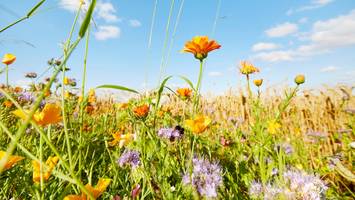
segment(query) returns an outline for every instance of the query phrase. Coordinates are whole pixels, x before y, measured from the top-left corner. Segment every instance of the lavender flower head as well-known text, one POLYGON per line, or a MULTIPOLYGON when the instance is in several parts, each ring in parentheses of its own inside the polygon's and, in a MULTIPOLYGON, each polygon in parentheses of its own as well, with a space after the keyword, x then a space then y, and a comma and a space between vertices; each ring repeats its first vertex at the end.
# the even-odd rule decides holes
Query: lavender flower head
POLYGON ((253 198, 257 198, 261 196, 263 192, 263 187, 261 183, 257 181, 253 181, 249 189, 249 195, 253 198))
POLYGON ((280 144, 275 145, 274 149, 276 152, 280 152, 282 150, 284 151, 286 155, 291 155, 293 152, 293 148, 291 144, 287 143, 283 143, 283 144, 280 145, 280 144))
POLYGON ((211 163, 207 160, 203 158, 200 159, 195 157, 194 159, 193 157, 193 170, 192 174, 186 173, 183 177, 183 182, 185 185, 190 184, 196 189, 200 196, 204 196, 208 198, 218 197, 217 196, 217 190, 220 185, 222 185, 222 170, 218 163, 216 162, 211 163))
POLYGON ((121 156, 117 161, 117 163, 120 167, 124 167, 126 165, 130 165, 133 169, 137 167, 140 163, 140 153, 138 151, 134 150, 128 150, 126 149, 121 156))
POLYGON ((179 139, 183 136, 184 132, 184 130, 181 126, 177 126, 174 128, 161 128, 157 133, 159 137, 163 138, 170 139, 170 141, 175 141, 173 140, 179 139))

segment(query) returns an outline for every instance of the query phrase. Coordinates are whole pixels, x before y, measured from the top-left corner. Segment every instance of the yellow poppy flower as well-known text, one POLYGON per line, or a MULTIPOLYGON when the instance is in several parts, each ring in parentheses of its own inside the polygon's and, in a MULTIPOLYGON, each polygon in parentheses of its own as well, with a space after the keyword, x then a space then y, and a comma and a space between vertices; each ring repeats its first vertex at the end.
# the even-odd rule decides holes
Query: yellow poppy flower
POLYGON ((240 72, 245 75, 253 74, 254 73, 259 72, 259 69, 254 66, 254 65, 249 62, 245 61, 241 61, 240 66, 241 64, 240 72))
POLYGON ((65 84, 63 85, 68 85, 72 82, 71 81, 68 77, 64 77, 63 83, 65 84))
POLYGON ((267 122, 267 129, 270 134, 274 134, 277 133, 277 132, 281 127, 280 123, 279 123, 275 120, 271 120, 267 122))
MULTIPOLYGON (((24 157, 18 156, 14 156, 10 155, 4 166, 4 169, 2 170, 7 170, 11 168, 18 162, 24 159, 24 157)), ((4 151, 0 151, 0 160, 2 160, 5 156, 7 153, 4 151)))
POLYGON ((196 36, 190 41, 186 42, 186 43, 182 52, 188 52, 194 54, 195 58, 201 61, 207 57, 209 52, 220 48, 222 46, 217 43, 217 42, 213 40, 209 41, 209 38, 206 36, 196 36))
POLYGON ((189 130, 190 129, 193 133, 197 133, 198 134, 204 132, 206 128, 210 125, 211 121, 212 120, 208 117, 201 115, 193 119, 185 120, 185 124, 189 130))
POLYGON ((16 56, 12 54, 5 54, 2 60, 2 64, 3 63, 7 65, 8 65, 12 64, 16 59, 16 56))
POLYGON ((91 103, 95 103, 96 101, 96 97, 95 90, 94 89, 90 89, 88 96, 88 102, 91 103))
POLYGON ((110 142, 109 143, 110 146, 114 146, 118 144, 119 144, 120 149, 121 148, 125 145, 126 145, 130 142, 134 140, 136 137, 136 135, 134 134, 129 134, 131 133, 125 134, 121 134, 121 132, 117 132, 113 134, 112 135, 114 139, 110 142))
MULTIPOLYGON (((94 187, 93 187, 89 184, 88 184, 84 187, 91 193, 94 198, 95 199, 96 199, 103 194, 103 193, 109 185, 111 181, 111 179, 108 179, 100 178, 96 186, 94 187)), ((64 198, 64 200, 89 200, 89 199, 86 194, 82 192, 82 194, 80 195, 69 195, 64 198)))
MULTIPOLYGON (((46 167, 47 165, 48 169, 44 169, 44 166, 43 169, 44 170, 42 173, 43 178, 46 182, 48 180, 54 168, 58 162, 59 161, 59 157, 55 156, 53 157, 49 157, 46 162, 46 167)), ((38 161, 34 160, 32 161, 33 169, 33 180, 35 183, 39 183, 40 181, 41 172, 40 168, 40 164, 38 161)))
MULTIPOLYGON (((38 125, 45 126, 51 124, 55 124, 61 121, 61 109, 58 105, 54 104, 46 104, 42 111, 40 112, 36 112, 34 115, 32 120, 36 122, 38 125)), ((24 120, 27 118, 27 115, 29 111, 22 112, 22 111, 18 109, 14 111, 13 110, 13 114, 19 117, 24 120)))

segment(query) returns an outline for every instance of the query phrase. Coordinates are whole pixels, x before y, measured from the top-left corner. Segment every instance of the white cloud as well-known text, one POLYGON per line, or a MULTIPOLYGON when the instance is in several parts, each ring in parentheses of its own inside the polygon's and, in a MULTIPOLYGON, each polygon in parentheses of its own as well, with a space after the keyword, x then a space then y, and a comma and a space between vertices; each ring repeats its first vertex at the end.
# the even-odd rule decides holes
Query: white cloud
POLYGON ((98 27, 98 31, 94 33, 95 38, 98 40, 104 40, 116 38, 120 37, 121 32, 120 28, 116 26, 111 26, 112 25, 108 26, 100 26, 98 27))
POLYGON ((300 7, 296 9, 289 9, 286 13, 287 15, 291 15, 295 13, 304 11, 317 9, 325 6, 335 1, 333 0, 311 0, 311 2, 307 5, 300 7))
POLYGON ((214 77, 218 77, 223 75, 223 73, 218 71, 212 71, 208 73, 208 76, 214 77))
MULTIPOLYGON (((115 22, 120 20, 116 14, 116 10, 114 7, 112 3, 108 2, 98 1, 95 10, 95 15, 98 19, 102 19, 106 22, 115 22)), ((78 9, 80 5, 80 0, 60 0, 59 3, 60 7, 72 12, 76 12, 78 9)), ((87 10, 90 4, 88 0, 84 0, 83 9, 83 10, 87 10)))
POLYGON ((285 22, 287 23, 280 24, 265 31, 266 34, 270 37, 281 37, 294 33, 298 31, 298 25, 293 23, 285 22))
POLYGON ((131 19, 133 20, 129 20, 129 25, 132 27, 140 27, 142 25, 140 21, 135 19, 131 19))
POLYGON ((320 70, 322 72, 333 72, 338 70, 339 68, 340 67, 332 66, 327 66, 329 67, 325 67, 320 70))
POLYGON ((97 17, 103 19, 107 22, 115 22, 119 20, 117 15, 116 14, 116 10, 112 4, 108 2, 103 2, 99 1, 97 4, 96 8, 97 10, 97 17))
POLYGON ((299 39, 306 44, 299 45, 297 48, 284 50, 285 51, 278 51, 264 52, 254 55, 254 58, 262 60, 271 62, 282 61, 288 61, 312 56, 320 54, 328 53, 338 48, 355 45, 355 10, 351 10, 348 14, 322 21, 318 21, 314 23, 311 30, 305 34, 302 35, 299 39))
POLYGON ((306 17, 304 17, 300 19, 299 18, 298 23, 303 24, 308 22, 308 18, 306 17))
POLYGON ((252 50, 255 51, 271 50, 278 49, 280 46, 274 43, 266 43, 260 42, 262 43, 257 43, 253 45, 252 50))
POLYGON ((272 51, 270 52, 265 52, 259 53, 253 56, 253 59, 256 59, 269 62, 287 61, 289 61, 293 60, 293 51, 272 51))

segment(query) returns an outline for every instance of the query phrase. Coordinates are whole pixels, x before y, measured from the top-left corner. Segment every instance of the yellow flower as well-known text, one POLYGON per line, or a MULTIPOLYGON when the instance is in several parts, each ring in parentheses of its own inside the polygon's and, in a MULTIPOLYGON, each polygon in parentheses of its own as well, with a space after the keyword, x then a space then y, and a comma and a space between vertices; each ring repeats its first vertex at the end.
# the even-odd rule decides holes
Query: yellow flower
POLYGON ((134 140, 136 137, 136 135, 134 134, 129 134, 131 133, 125 134, 121 134, 121 132, 119 131, 113 134, 112 135, 114 139, 110 142, 109 143, 110 146, 114 146, 118 144, 119 144, 120 149, 121 148, 125 145, 126 145, 130 142, 134 140))
POLYGON ((73 96, 73 94, 71 92, 67 91, 65 91, 64 95, 65 99, 71 99, 69 98, 73 96))
MULTIPOLYGON (((12 156, 10 155, 4 166, 4 169, 2 170, 7 170, 11 168, 18 162, 24 159, 24 157, 18 156, 12 156)), ((0 151, 0 161, 4 158, 7 153, 4 151, 0 151)))
POLYGON ((267 129, 270 134, 274 134, 277 133, 277 132, 281 127, 280 123, 279 123, 275 120, 271 120, 267 122, 267 129))
POLYGON ((245 61, 241 61, 240 66, 241 64, 240 72, 245 75, 253 74, 254 73, 259 72, 259 69, 254 66, 254 65, 249 62, 245 61))
POLYGON ((7 65, 8 65, 12 64, 16 59, 16 56, 12 54, 5 54, 2 60, 2 64, 3 63, 7 65))
POLYGON ((192 92, 192 90, 188 88, 179 88, 175 91, 183 98, 189 98, 191 96, 192 92))
POLYGON ((63 80, 64 85, 68 85, 72 82, 71 81, 68 77, 64 77, 64 82, 63 80))
POLYGON ((46 162, 47 169, 45 169, 43 165, 43 168, 42 166, 43 172, 41 172, 40 168, 40 164, 38 161, 34 160, 32 161, 33 169, 33 180, 35 183, 39 183, 40 181, 40 177, 42 173, 43 178, 44 181, 47 181, 51 175, 52 172, 54 168, 58 162, 59 161, 59 157, 55 156, 53 157, 49 157, 46 162))
POLYGON ((211 121, 212 120, 208 117, 201 115, 199 115, 193 119, 185 120, 185 124, 189 130, 190 129, 193 133, 197 133, 198 134, 204 132, 206 128, 210 125, 211 121))
POLYGON ((194 54, 195 58, 201 61, 207 57, 209 52, 210 52, 221 47, 217 42, 213 40, 209 41, 209 38, 206 36, 196 36, 190 41, 186 42, 186 43, 182 52, 188 52, 194 54))
MULTIPOLYGON (((46 104, 42 111, 40 112, 36 112, 34 115, 32 120, 39 125, 44 126, 51 124, 55 124, 61 121, 61 109, 58 105, 54 104, 46 104)), ((26 119, 29 111, 22 112, 22 111, 18 109, 14 111, 13 110, 13 114, 19 117, 24 120, 26 119)))
MULTIPOLYGON (((111 181, 112 180, 108 179, 100 178, 96 186, 94 187, 93 187, 89 184, 88 184, 84 187, 91 193, 94 198, 95 199, 96 199, 103 194, 103 193, 109 185, 111 181)), ((64 198, 64 200, 87 200, 90 198, 82 192, 82 194, 80 195, 69 195, 64 198)))
POLYGON ((133 109, 134 114, 138 117, 142 117, 142 118, 147 116, 149 112, 149 106, 147 105, 141 105, 143 106, 139 106, 133 109))
POLYGON ((117 103, 116 105, 119 110, 123 110, 127 108, 128 108, 129 104, 127 103, 117 103))
POLYGON ((94 89, 90 89, 88 96, 88 102, 91 103, 95 103, 96 101, 96 97, 95 90, 94 89))
POLYGON ((259 87, 262 85, 263 81, 263 79, 256 79, 253 81, 256 86, 259 87))

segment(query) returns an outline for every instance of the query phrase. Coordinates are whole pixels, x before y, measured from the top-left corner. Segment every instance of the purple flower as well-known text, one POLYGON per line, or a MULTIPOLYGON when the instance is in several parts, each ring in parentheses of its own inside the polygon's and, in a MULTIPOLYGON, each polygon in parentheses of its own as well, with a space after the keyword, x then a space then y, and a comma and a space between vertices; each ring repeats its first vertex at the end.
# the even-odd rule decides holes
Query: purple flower
POLYGON ((321 138, 326 138, 328 137, 328 133, 319 131, 310 131, 305 134, 312 137, 321 138))
POLYGON ((308 175, 308 174, 302 171, 288 171, 284 173, 284 179, 288 185, 289 189, 295 193, 296 197, 303 197, 303 199, 307 199, 311 200, 322 199, 327 189, 327 187, 323 182, 321 179, 316 176, 312 175, 308 175))
POLYGON ((117 164, 121 167, 126 166, 124 165, 129 165, 133 168, 136 168, 140 163, 140 153, 138 151, 134 150, 128 150, 126 149, 121 156, 117 161, 117 164))
POLYGON ((217 190, 220 185, 222 185, 222 170, 218 163, 216 162, 211 163, 207 160, 203 158, 200 159, 195 157, 194 159, 193 157, 193 169, 192 174, 187 174, 189 173, 184 174, 182 182, 186 185, 186 184, 190 184, 196 189, 200 196, 211 197, 217 197, 217 190))
POLYGON ((253 181, 249 189, 249 195, 254 198, 260 197, 262 195, 263 191, 263 187, 261 183, 256 181, 253 181))
POLYGON ((285 143, 281 145, 279 144, 275 145, 274 150, 279 153, 282 149, 284 151, 286 155, 291 155, 293 153, 293 149, 292 145, 288 143, 285 143))
POLYGON ((179 139, 183 136, 184 132, 184 128, 180 127, 182 126, 177 126, 174 128, 161 128, 158 132, 158 136, 163 138, 170 139, 170 141, 174 141, 175 139, 179 139))
POLYGON ((18 97, 18 101, 22 102, 26 102, 33 103, 35 99, 35 98, 31 92, 25 92, 21 93, 18 97))

